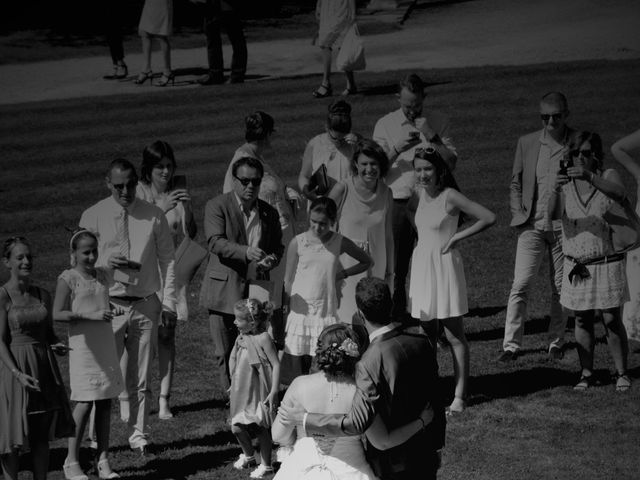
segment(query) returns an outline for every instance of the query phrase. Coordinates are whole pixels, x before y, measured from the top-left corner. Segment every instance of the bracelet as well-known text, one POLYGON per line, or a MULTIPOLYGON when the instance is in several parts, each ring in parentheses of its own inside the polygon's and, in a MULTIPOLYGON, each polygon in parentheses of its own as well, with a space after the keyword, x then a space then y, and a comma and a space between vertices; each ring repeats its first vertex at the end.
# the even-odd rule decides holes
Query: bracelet
POLYGON ((20 373, 21 374, 23 373, 15 368, 14 368, 10 370, 12 371, 11 372, 14 376, 19 377, 20 373))
POLYGON ((422 426, 421 430, 424 430, 426 427, 424 420, 420 417, 418 417, 418 421, 419 419, 422 424, 422 426))

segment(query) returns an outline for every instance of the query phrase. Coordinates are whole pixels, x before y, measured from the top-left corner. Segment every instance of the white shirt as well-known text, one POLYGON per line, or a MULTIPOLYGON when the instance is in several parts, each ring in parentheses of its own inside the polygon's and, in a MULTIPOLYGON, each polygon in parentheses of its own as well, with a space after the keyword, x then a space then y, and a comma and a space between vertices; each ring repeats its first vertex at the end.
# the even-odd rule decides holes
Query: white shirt
POLYGON ((376 338, 388 332, 392 331, 400 326, 400 323, 396 322, 391 322, 390 324, 383 326, 369 334, 369 341, 371 342, 376 338))
MULTIPOLYGON (((394 199, 406 199, 411 196, 415 183, 415 176, 412 162, 416 148, 424 148, 431 145, 421 131, 420 133, 421 143, 410 149, 399 154, 390 167, 385 179, 386 184, 391 188, 394 199)), ((410 131, 420 131, 415 127, 415 123, 408 120, 400 108, 384 116, 377 121, 373 134, 373 138, 385 151, 387 155, 392 156, 394 145, 401 140, 407 138, 410 131)), ((449 121, 447 117, 437 112, 430 110, 416 120, 418 124, 422 118, 430 128, 436 132, 445 146, 454 153, 457 153, 449 135, 449 121)))
MULTIPOLYGON (((257 201, 253 204, 248 216, 245 214, 242 202, 239 196, 234 192, 235 197, 241 212, 247 237, 247 244, 251 247, 258 247, 261 237, 262 231, 261 224, 259 220, 257 201)), ((248 266, 247 275, 247 279, 256 279, 256 262, 251 261, 248 266)))
MULTIPOLYGON (((109 296, 123 296, 146 297, 160 290, 164 284, 161 301, 168 310, 175 311, 176 302, 174 268, 174 247, 170 229, 164 214, 161 209, 143 200, 136 198, 128 208, 128 225, 130 244, 130 260, 141 263, 141 269, 136 275, 137 281, 136 285, 114 282, 109 291, 109 296), (161 282, 160 275, 165 279, 161 282)), ((110 196, 84 211, 79 223, 80 227, 87 229, 95 233, 98 238, 98 260, 96 265, 108 268, 108 260, 113 254, 120 255, 120 250, 117 235, 118 219, 122 213, 123 207, 110 196)))
POLYGON ((561 220, 550 221, 548 213, 548 203, 550 194, 554 187, 556 179, 556 175, 559 168, 559 163, 565 152, 565 146, 557 142, 543 130, 540 137, 540 146, 536 168, 536 196, 534 218, 534 227, 539 230, 561 230, 561 220))

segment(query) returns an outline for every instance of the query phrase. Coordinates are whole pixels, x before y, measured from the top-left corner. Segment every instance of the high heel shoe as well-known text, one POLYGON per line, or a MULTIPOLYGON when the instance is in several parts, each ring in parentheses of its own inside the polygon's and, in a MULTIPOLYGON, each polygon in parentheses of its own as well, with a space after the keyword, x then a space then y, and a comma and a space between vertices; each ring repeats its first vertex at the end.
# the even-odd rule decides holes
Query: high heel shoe
POLYGON ((463 398, 455 397, 452 403, 446 408, 445 412, 447 416, 456 415, 454 414, 462 413, 466 408, 466 402, 463 398))
POLYGON ((167 75, 166 73, 163 73, 159 80, 153 85, 160 87, 164 87, 168 85, 170 81, 173 86, 175 82, 175 76, 173 72, 172 72, 167 75))
POLYGON ((104 459, 97 462, 97 467, 98 475, 100 479, 113 479, 120 478, 120 475, 112 470, 109 464, 108 459, 104 459))
POLYGON ((323 83, 314 91, 312 95, 316 98, 325 98, 331 96, 333 92, 332 91, 332 86, 329 84, 325 84, 323 83))
POLYGON ((82 470, 78 462, 73 462, 71 463, 64 463, 63 466, 64 477, 68 480, 89 480, 89 478, 82 470))
POLYGON ((147 80, 149 80, 151 84, 151 80, 153 77, 153 72, 151 71, 144 71, 139 73, 137 77, 134 79, 134 83, 138 85, 144 84, 147 80))

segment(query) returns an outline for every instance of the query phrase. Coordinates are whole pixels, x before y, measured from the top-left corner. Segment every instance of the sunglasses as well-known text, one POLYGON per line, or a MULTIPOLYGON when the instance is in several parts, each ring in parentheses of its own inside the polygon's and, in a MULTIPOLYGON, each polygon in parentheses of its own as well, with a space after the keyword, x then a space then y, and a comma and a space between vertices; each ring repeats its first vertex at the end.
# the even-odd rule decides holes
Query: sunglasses
POLYGON ((133 189, 137 186, 138 182, 139 181, 135 180, 127 183, 113 184, 114 183, 111 184, 113 188, 120 192, 126 189, 128 190, 132 190, 133 189))
POLYGON ((540 117, 545 123, 552 119, 555 121, 561 120, 564 114, 565 113, 557 113, 553 114, 541 114, 540 117))
POLYGON ((594 151, 586 149, 584 150, 572 150, 570 153, 573 158, 577 157, 581 155, 586 158, 591 157, 594 151))
POLYGON ((233 177, 240 182, 243 187, 247 187, 250 184, 255 187, 256 187, 260 186, 262 179, 263 178, 255 178, 251 179, 245 178, 233 177))
POLYGON ((416 148, 414 154, 416 157, 423 158, 422 156, 427 155, 433 155, 437 153, 437 151, 434 147, 428 146, 430 147, 424 147, 416 148))

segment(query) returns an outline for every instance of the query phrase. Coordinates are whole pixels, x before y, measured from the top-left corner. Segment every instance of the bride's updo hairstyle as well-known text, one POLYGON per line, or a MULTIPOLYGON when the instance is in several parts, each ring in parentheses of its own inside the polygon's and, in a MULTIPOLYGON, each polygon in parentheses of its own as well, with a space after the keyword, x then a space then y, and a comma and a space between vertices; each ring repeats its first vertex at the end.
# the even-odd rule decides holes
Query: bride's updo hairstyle
POLYGON ((355 366, 360 357, 360 347, 358 343, 358 338, 355 332, 346 324, 339 323, 325 327, 318 338, 315 361, 317 369, 331 376, 353 376, 355 371, 355 366))

